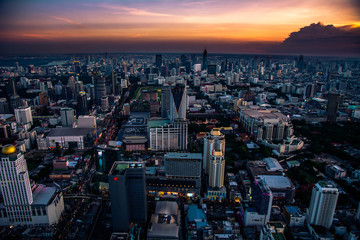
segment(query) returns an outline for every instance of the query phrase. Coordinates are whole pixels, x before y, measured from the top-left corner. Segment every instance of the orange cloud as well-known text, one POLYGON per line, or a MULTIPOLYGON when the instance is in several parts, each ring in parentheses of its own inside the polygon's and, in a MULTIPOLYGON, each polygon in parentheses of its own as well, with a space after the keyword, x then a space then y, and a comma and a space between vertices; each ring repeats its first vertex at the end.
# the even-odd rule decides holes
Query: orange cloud
POLYGON ((71 24, 79 26, 83 25, 82 24, 78 22, 72 20, 68 18, 61 17, 55 16, 48 16, 51 18, 61 21, 71 24))

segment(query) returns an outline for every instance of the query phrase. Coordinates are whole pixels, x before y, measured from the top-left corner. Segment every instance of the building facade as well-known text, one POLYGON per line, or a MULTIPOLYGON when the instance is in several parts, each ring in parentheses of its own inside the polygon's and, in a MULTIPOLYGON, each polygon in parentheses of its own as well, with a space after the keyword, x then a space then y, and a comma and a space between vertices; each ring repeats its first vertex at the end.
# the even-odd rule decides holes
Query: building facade
POLYGON ((329 229, 331 227, 335 211, 339 193, 337 188, 330 183, 329 182, 321 181, 314 186, 312 193, 310 205, 308 211, 308 223, 315 225, 319 225, 329 229))

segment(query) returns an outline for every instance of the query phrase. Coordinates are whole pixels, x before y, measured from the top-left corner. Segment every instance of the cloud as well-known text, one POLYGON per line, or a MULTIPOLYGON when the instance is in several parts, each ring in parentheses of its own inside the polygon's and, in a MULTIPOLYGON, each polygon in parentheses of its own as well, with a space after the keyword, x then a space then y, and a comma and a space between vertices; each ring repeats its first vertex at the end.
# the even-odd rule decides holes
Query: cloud
POLYGON ((137 8, 127 7, 123 6, 111 5, 104 3, 106 4, 99 4, 99 6, 107 9, 114 10, 119 10, 124 11, 132 15, 143 16, 150 16, 165 17, 169 17, 174 15, 169 14, 154 12, 149 11, 137 8))
POLYGON ((288 38, 285 39, 278 50, 281 52, 301 54, 309 54, 314 55, 318 54, 325 55, 360 55, 360 27, 352 26, 346 26, 336 27, 332 25, 325 25, 319 22, 320 23, 314 23, 308 26, 303 27, 299 31, 291 33, 288 38))
POLYGON ((75 25, 80 26, 82 26, 82 24, 78 22, 71 20, 72 19, 56 16, 48 16, 51 18, 64 22, 75 25))

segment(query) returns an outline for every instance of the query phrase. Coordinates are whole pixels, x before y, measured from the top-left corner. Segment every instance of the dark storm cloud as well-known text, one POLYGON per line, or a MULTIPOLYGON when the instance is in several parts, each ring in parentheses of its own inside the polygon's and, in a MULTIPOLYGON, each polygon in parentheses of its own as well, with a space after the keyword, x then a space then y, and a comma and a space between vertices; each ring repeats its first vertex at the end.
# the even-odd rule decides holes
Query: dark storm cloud
POLYGON ((297 32, 293 32, 282 43, 279 48, 273 49, 274 50, 281 53, 305 54, 318 55, 352 55, 356 56, 360 55, 360 27, 348 26, 336 27, 332 25, 324 25, 321 23, 314 23, 309 26, 303 27, 297 32))

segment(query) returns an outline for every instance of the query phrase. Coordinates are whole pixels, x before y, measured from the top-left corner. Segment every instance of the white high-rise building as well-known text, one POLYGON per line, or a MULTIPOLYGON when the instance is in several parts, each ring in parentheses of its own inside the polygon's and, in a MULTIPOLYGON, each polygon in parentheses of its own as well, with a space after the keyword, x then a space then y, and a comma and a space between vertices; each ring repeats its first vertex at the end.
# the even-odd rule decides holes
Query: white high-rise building
POLYGON ((15 113, 16 121, 17 123, 22 125, 29 124, 30 122, 31 126, 33 124, 33 120, 32 116, 31 107, 21 107, 16 109, 15 108, 15 113))
POLYGON ((329 229, 332 224, 335 211, 338 197, 339 193, 337 188, 328 182, 322 181, 315 185, 312 191, 310 206, 308 210, 308 221, 310 224, 323 226, 329 229))
POLYGON ((205 172, 205 174, 209 174, 209 170, 211 155, 214 151, 220 151, 222 152, 222 156, 224 157, 225 151, 225 138, 224 134, 221 133, 219 128, 213 128, 211 132, 207 134, 208 135, 204 138, 204 142, 203 163, 203 168, 205 172))
POLYGON ((60 111, 62 126, 67 127, 73 127, 74 121, 75 121, 74 116, 75 116, 74 109, 70 108, 62 108, 60 111))
POLYGON ((224 186, 225 162, 224 156, 222 152, 223 151, 218 151, 214 150, 210 156, 209 177, 209 186, 212 187, 217 188, 221 188, 224 186))
POLYGON ((33 225, 50 225, 57 222, 64 208, 62 193, 58 194, 56 187, 47 187, 43 185, 39 185, 31 186, 28 174, 26 161, 22 152, 18 151, 13 145, 7 145, 2 147, 0 157, 0 188, 4 202, 0 204, 0 226, 33 225))

